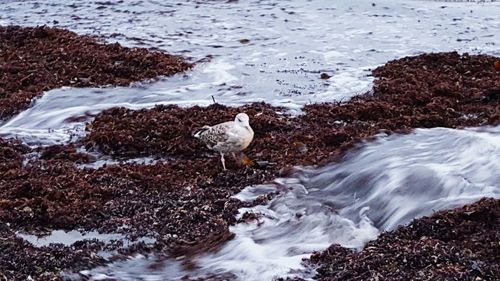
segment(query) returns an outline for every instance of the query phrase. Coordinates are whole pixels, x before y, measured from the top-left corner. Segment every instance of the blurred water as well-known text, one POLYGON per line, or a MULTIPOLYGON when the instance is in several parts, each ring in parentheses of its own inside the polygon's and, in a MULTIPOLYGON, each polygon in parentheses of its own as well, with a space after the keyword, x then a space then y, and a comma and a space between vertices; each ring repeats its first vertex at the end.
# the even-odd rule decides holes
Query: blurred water
POLYGON ((299 110, 303 104, 345 99, 369 91, 371 87, 370 69, 382 64, 389 60, 424 52, 457 50, 461 52, 500 54, 499 42, 494 38, 500 27, 500 3, 460 3, 425 1, 383 1, 313 0, 277 1, 251 0, 229 1, 155 1, 151 0, 97 1, 0 1, 0 24, 40 25, 44 24, 68 28, 77 32, 103 36, 108 43, 117 41, 128 46, 152 47, 189 57, 193 62, 211 56, 210 62, 199 63, 193 71, 155 82, 138 83, 130 87, 113 87, 94 89, 61 88, 50 91, 35 101, 32 107, 1 126, 0 136, 17 137, 32 145, 45 145, 66 142, 82 136, 85 122, 104 109, 116 106, 135 108, 151 107, 155 104, 204 105, 212 104, 212 95, 217 102, 230 105, 239 105, 255 101, 263 101, 299 110), (333 76, 328 80, 318 79, 323 71, 333 76))
MULTIPOLYGON (((151 107, 156 104, 207 105, 212 103, 212 96, 217 102, 229 105, 240 105, 255 101, 264 101, 299 111, 303 104, 346 99, 371 89, 370 69, 396 58, 425 52, 457 50, 461 52, 500 54, 499 42, 495 38, 500 28, 500 3, 463 3, 428 1, 350 1, 346 0, 244 1, 148 1, 144 0, 104 1, 0 1, 0 24, 40 25, 45 24, 68 28, 79 33, 102 35, 108 43, 117 41, 128 46, 152 47, 189 57, 192 62, 211 57, 207 62, 198 63, 192 71, 153 82, 136 83, 129 87, 114 87, 77 89, 66 87, 49 91, 34 101, 32 107, 0 125, 0 136, 17 137, 34 146, 68 142, 84 136, 85 124, 101 111, 114 106, 123 106, 135 109, 151 107), (323 71, 333 76, 328 80, 318 79, 323 71)), ((353 248, 359 248, 385 230, 390 230, 417 217, 430 214, 436 210, 456 207, 483 197, 500 197, 500 127, 467 130, 435 129, 419 129, 408 135, 383 136, 346 156, 343 162, 320 168, 302 168, 294 177, 277 180, 272 184, 249 187, 236 196, 244 201, 277 189, 282 193, 267 205, 241 210, 263 214, 258 222, 242 223, 230 228, 237 235, 218 252, 194 258, 199 269, 186 270, 180 261, 168 260, 155 256, 139 256, 81 273, 95 280, 111 277, 120 280, 177 280, 185 276, 229 275, 241 280, 270 280, 277 276, 294 275, 309 276, 300 265, 301 259, 334 243, 353 248)), ((57 233, 51 237, 59 241, 85 239, 77 235, 57 233)), ((116 159, 101 158, 94 166, 116 163, 116 159)), ((155 159, 137 159, 143 163, 154 163, 155 159)))
POLYGON ((276 277, 291 276, 311 277, 312 273, 303 271, 301 260, 316 250, 326 249, 331 243, 338 243, 346 247, 359 249, 368 241, 376 238, 380 232, 393 229, 409 222, 414 218, 429 215, 438 210, 453 208, 476 201, 483 197, 500 198, 500 126, 462 130, 440 128, 428 129, 418 129, 407 135, 380 136, 376 141, 366 144, 346 155, 343 161, 320 168, 302 168, 292 178, 277 179, 276 183, 249 187, 235 197, 244 200, 252 200, 258 195, 280 190, 281 194, 267 205, 240 210, 240 215, 248 211, 262 214, 258 221, 237 224, 230 229, 237 235, 217 252, 194 258, 199 268, 195 270, 186 270, 179 261, 140 256, 82 273, 94 280, 113 278, 120 280, 180 280, 183 276, 205 277, 211 274, 234 275, 237 280, 272 280, 276 277))

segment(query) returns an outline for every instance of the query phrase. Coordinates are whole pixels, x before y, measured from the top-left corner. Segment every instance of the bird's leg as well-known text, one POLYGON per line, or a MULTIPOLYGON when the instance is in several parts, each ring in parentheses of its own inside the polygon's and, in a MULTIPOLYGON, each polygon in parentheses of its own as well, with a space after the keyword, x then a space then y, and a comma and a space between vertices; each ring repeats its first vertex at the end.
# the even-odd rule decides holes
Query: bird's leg
POLYGON ((221 153, 221 161, 223 166, 223 170, 226 170, 225 162, 224 155, 225 154, 221 153))
POLYGON ((237 154, 235 152, 231 152, 231 155, 233 159, 236 163, 239 168, 240 166, 241 168, 242 164, 241 152, 237 154))

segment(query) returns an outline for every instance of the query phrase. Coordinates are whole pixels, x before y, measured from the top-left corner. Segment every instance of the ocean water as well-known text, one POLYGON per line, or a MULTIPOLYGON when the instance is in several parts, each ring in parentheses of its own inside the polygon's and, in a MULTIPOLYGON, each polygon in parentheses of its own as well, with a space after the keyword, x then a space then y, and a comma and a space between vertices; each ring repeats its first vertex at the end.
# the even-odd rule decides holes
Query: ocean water
POLYGON ((49 91, 34 101, 31 107, 0 126, 0 136, 17 137, 32 145, 47 145, 68 142, 84 135, 84 123, 90 121, 93 115, 111 107, 147 108, 159 104, 177 104, 182 106, 207 105, 216 102, 228 105, 239 105, 257 101, 265 101, 274 105, 285 106, 296 113, 304 104, 332 101, 344 101, 355 95, 370 91, 373 79, 370 70, 393 59, 425 52, 452 51, 500 55, 499 41, 495 36, 500 28, 500 2, 387 1, 310 0, 276 1, 253 0, 227 1, 223 0, 175 1, 74 1, 55 0, 51 1, 0 1, 0 24, 45 25, 67 28, 81 34, 100 35, 106 42, 118 42, 124 45, 156 48, 171 53, 186 56, 192 61, 200 61, 192 71, 153 82, 136 83, 129 87, 111 87, 78 89, 66 87, 49 91), (327 80, 319 79, 321 72, 333 76, 327 80), (240 43, 244 39, 248 40, 247 44, 240 43))
MULTIPOLYGON (((101 111, 117 105, 135 109, 152 107, 156 104, 209 105, 215 100, 220 103, 235 106, 258 101, 284 106, 296 114, 304 104, 343 100, 370 91, 373 80, 370 70, 393 59, 426 52, 453 51, 500 55, 500 48, 497 34, 500 29, 500 3, 491 1, 466 2, 446 1, 331 1, 327 0, 253 1, 145 1, 0 1, 0 24, 47 25, 68 28, 82 34, 100 35, 105 42, 118 42, 129 47, 150 47, 185 56, 198 65, 191 71, 159 80, 135 83, 128 87, 75 88, 65 87, 49 91, 34 101, 30 108, 0 125, 0 136, 20 139, 33 146, 69 143, 85 135, 85 124, 101 111), (321 72, 333 76, 327 80, 319 79, 321 72)), ((230 229, 237 235, 217 252, 193 257, 198 269, 188 271, 179 260, 139 255, 110 265, 80 272, 92 280, 111 278, 119 280, 177 280, 187 275, 202 277, 217 274, 241 280, 271 280, 278 276, 299 276, 309 278, 313 272, 306 272, 299 262, 313 251, 325 249, 332 243, 358 249, 384 231, 406 224, 414 218, 475 201, 482 197, 500 197, 500 127, 484 127, 458 130, 440 128, 418 129, 407 135, 381 135, 374 141, 362 144, 359 149, 348 154, 343 161, 322 167, 300 167, 293 176, 262 185, 248 187, 236 196, 243 201, 279 189, 281 194, 267 205, 240 210, 240 214, 249 211, 261 214, 258 222, 240 223, 230 229)), ((55 241, 69 239, 65 233, 56 233, 55 241)), ((114 163, 115 159, 102 158, 99 163, 114 163)), ((72 240, 86 238, 72 232, 72 240)), ((137 159, 147 164, 152 159, 137 159)))

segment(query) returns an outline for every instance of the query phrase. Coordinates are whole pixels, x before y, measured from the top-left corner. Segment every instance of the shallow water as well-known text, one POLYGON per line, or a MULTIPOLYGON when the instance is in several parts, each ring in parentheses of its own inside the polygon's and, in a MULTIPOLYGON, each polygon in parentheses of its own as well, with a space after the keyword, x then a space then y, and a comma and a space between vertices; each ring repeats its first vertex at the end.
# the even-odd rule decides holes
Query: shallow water
POLYGON ((439 128, 429 129, 417 129, 414 133, 406 135, 379 136, 378 140, 363 145, 358 149, 346 155, 343 161, 319 169, 305 168, 298 171, 294 177, 279 179, 273 184, 249 187, 235 197, 244 200, 252 200, 258 195, 280 190, 281 194, 267 205, 240 210, 240 215, 247 211, 262 214, 256 222, 238 224, 230 229, 236 235, 234 239, 225 244, 219 252, 194 258, 200 269, 192 271, 184 269, 179 261, 140 256, 83 273, 97 280, 111 277, 123 280, 178 280, 185 276, 208 276, 212 274, 234 274, 238 280, 271 280, 275 277, 298 275, 302 277, 312 276, 310 272, 304 272, 301 263, 302 258, 306 258, 315 250, 323 250, 334 242, 346 247, 359 249, 367 242, 376 238, 380 232, 394 229, 409 222, 414 218, 429 215, 436 211, 458 207, 478 200, 483 197, 500 198, 500 126, 463 130, 439 128), (155 264, 155 269, 151 269, 151 264, 155 264))
POLYGON ((21 232, 16 232, 17 236, 29 242, 36 247, 41 247, 48 246, 55 243, 62 244, 66 246, 70 246, 78 241, 89 240, 93 240, 95 239, 102 242, 108 243, 112 241, 122 241, 126 247, 127 247, 135 243, 143 242, 146 243, 154 243, 154 239, 144 237, 134 241, 127 239, 125 235, 117 233, 109 233, 103 234, 96 231, 84 232, 76 230, 67 231, 61 230, 54 230, 48 235, 42 236, 38 236, 21 232))
POLYGON ((263 101, 297 110, 304 104, 336 100, 345 100, 354 95, 370 91, 372 79, 369 70, 389 60, 424 52, 457 50, 461 52, 500 54, 499 42, 494 38, 500 27, 500 3, 460 3, 425 1, 379 1, 373 6, 371 1, 332 1, 326 0, 266 1, 262 0, 232 1, 73 1, 55 0, 51 1, 0 1, 0 24, 40 25, 45 24, 68 28, 80 33, 99 34, 108 42, 119 42, 128 46, 154 47, 176 54, 188 56, 195 61, 211 56, 210 62, 199 63, 193 71, 151 83, 138 83, 131 87, 88 89, 63 88, 50 91, 34 102, 33 106, 0 127, 0 135, 20 138, 32 145, 44 145, 66 142, 84 134, 84 120, 75 121, 70 117, 83 117, 86 122, 101 110, 115 106, 135 108, 150 107, 156 104, 207 105, 212 103, 212 95, 217 102, 230 105, 239 105, 256 101, 263 101), (328 80, 318 79, 323 71, 333 76, 328 80), (247 44, 240 43, 240 39, 249 39, 247 44))
MULTIPOLYGON (((0 1, 0 24, 36 25, 45 24, 68 28, 77 32, 102 35, 108 42, 119 42, 128 46, 152 47, 187 56, 194 62, 211 56, 210 61, 199 63, 193 71, 152 82, 137 83, 129 87, 85 88, 64 88, 52 90, 34 101, 33 106, 0 126, 0 136, 17 137, 34 146, 68 142, 83 137, 86 122, 101 111, 114 106, 123 106, 136 109, 162 104, 177 104, 183 106, 212 104, 212 97, 220 104, 239 105, 255 101, 264 101, 298 111, 304 104, 345 99, 370 90, 372 81, 369 70, 392 59, 424 52, 457 50, 461 52, 500 54, 499 41, 494 39, 500 29, 500 3, 458 3, 427 1, 375 1, 331 1, 327 0, 265 1, 106 1, 63 1, 0 1), (318 79, 323 71, 333 76, 328 80, 318 79), (240 39, 249 39, 247 44, 240 43, 240 39)), ((390 230, 417 217, 430 214, 436 210, 456 207, 483 197, 500 197, 500 127, 462 130, 441 129, 420 129, 409 135, 380 136, 377 140, 347 155, 343 162, 318 169, 302 168, 294 177, 278 180, 273 184, 250 187, 236 196, 244 201, 276 189, 283 192, 269 204, 245 210, 263 214, 258 222, 238 224, 231 229, 237 236, 216 253, 195 258, 200 269, 187 272, 180 262, 153 257, 136 256, 122 262, 84 272, 93 279, 112 277, 122 280, 176 280, 186 275, 201 276, 212 273, 233 275, 242 280, 270 280, 276 276, 292 275, 309 276, 300 265, 301 259, 334 243, 357 249, 386 229, 390 230)), ((101 158, 94 166, 116 163, 117 159, 101 158)), ((137 159, 147 164, 155 159, 137 159)))

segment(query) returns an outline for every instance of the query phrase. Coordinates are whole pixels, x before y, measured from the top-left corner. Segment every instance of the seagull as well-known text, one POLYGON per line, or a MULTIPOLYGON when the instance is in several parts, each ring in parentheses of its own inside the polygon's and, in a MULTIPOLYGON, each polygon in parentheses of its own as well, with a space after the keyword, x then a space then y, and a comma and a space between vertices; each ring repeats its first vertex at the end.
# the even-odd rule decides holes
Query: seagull
POLYGON ((224 155, 230 153, 234 156, 235 152, 239 152, 247 148, 253 139, 254 133, 249 124, 249 116, 244 113, 238 113, 233 121, 229 121, 211 126, 206 125, 193 131, 192 136, 201 140, 210 149, 219 152, 221 155, 221 159, 223 170, 226 170, 224 155))

